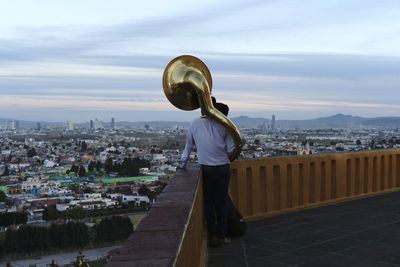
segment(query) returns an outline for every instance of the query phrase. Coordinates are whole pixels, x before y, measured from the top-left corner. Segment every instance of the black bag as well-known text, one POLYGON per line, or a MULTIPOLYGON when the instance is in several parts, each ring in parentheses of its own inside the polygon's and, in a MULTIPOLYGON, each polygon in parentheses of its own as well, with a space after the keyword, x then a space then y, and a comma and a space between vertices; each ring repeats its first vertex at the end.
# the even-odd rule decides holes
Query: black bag
POLYGON ((240 237, 244 235, 246 231, 246 223, 243 217, 235 206, 229 194, 228 198, 227 209, 227 236, 233 238, 240 237))

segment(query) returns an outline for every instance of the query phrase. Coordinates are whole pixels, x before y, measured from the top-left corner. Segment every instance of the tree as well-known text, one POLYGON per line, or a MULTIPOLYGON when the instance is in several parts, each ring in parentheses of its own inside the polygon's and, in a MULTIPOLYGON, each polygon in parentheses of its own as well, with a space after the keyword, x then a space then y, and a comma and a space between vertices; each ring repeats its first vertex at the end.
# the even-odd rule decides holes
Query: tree
POLYGON ((7 200, 6 194, 4 192, 0 190, 0 202, 6 202, 7 200))
POLYGON ((157 195, 157 193, 153 191, 150 190, 146 185, 142 185, 139 189, 138 191, 139 195, 147 196, 151 201, 155 199, 157 195))
POLYGON ((79 206, 74 206, 76 207, 71 207, 66 211, 68 219, 73 219, 80 220, 85 218, 86 216, 86 212, 83 208, 79 206))
POLYGON ((94 193, 95 192, 92 188, 88 187, 86 187, 83 189, 83 193, 94 193))
POLYGON ((79 177, 83 177, 86 176, 86 171, 85 167, 81 165, 78 172, 79 177))
POLYGON ((371 140, 370 144, 369 145, 371 149, 374 149, 376 145, 376 144, 375 140, 371 140))
POLYGON ((74 184, 70 184, 69 187, 69 189, 75 193, 76 194, 78 194, 80 191, 80 185, 75 183, 74 184))
POLYGON ((35 148, 33 147, 29 149, 27 153, 27 156, 30 158, 36 156, 37 153, 36 152, 35 148))
POLYGON ((359 146, 361 146, 362 143, 361 143, 360 139, 357 139, 356 141, 356 145, 359 146))
POLYGON ((48 206, 50 207, 45 207, 43 211, 43 215, 42 216, 43 220, 50 221, 56 220, 62 218, 64 218, 63 213, 57 210, 55 206, 48 206))
POLYGON ((48 249, 50 244, 49 239, 48 232, 46 227, 34 227, 25 225, 20 227, 17 231, 13 230, 7 230, 5 239, 4 243, 5 251, 9 253, 22 252, 26 252, 43 251, 48 249))
POLYGON ((71 167, 71 170, 69 171, 73 172, 78 173, 79 169, 79 166, 77 166, 73 164, 71 167))
POLYGON ((72 243, 73 247, 81 248, 87 245, 90 241, 90 237, 88 227, 83 223, 77 222, 79 223, 72 223, 73 235, 72 243))
POLYGON ((22 212, 9 212, 7 213, 1 213, 0 216, 0 226, 2 226, 6 227, 12 225, 25 224, 27 221, 27 214, 22 212))
POLYGON ((86 142, 84 140, 81 144, 81 149, 82 151, 86 151, 88 146, 86 142))
POLYGON ((94 161, 90 161, 89 165, 88 166, 88 170, 89 172, 93 172, 96 164, 95 163, 94 161))
POLYGON ((138 162, 129 158, 125 158, 122 164, 121 163, 121 167, 119 170, 119 175, 122 176, 135 176, 139 175, 139 169, 138 162))
MULTIPOLYGON (((5 165, 4 168, 5 168, 3 173, 1 174, 0 175, 1 176, 8 176, 9 174, 9 170, 8 165, 5 165)), ((10 158, 9 160, 11 160, 10 158)))
POLYGON ((66 225, 51 224, 51 225, 49 228, 49 240, 51 247, 60 248, 62 248, 66 246, 66 241, 68 238, 68 234, 66 230, 66 225))
POLYGON ((146 195, 147 195, 150 190, 149 190, 147 186, 143 184, 138 190, 138 194, 141 195, 145 196, 146 195))
POLYGON ((102 219, 99 223, 94 226, 94 229, 96 233, 96 242, 112 242, 118 240, 123 240, 127 238, 133 231, 133 225, 128 217, 116 216, 108 217, 102 219))
POLYGON ((101 161, 97 161, 95 165, 96 170, 99 171, 104 167, 103 163, 101 161))
POLYGON ((113 162, 112 158, 108 157, 105 162, 104 169, 106 173, 109 173, 113 171, 113 162))

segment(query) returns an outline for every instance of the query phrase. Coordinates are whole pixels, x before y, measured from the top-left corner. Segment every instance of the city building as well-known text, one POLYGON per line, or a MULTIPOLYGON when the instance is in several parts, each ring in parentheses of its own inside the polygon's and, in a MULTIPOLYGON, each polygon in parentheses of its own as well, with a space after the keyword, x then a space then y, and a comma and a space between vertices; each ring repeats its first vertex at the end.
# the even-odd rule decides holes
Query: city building
POLYGON ((271 126, 271 131, 274 131, 275 129, 275 122, 276 124, 275 119, 275 115, 272 115, 271 126))
POLYGON ((16 128, 15 121, 9 121, 7 128, 9 130, 15 130, 16 128))
POLYGON ((113 118, 111 118, 111 129, 115 129, 116 127, 115 119, 113 118))
POLYGON ((99 120, 97 119, 95 119, 94 124, 94 130, 100 129, 101 128, 101 124, 99 120))
POLYGON ((74 129, 74 123, 72 121, 68 121, 67 126, 67 130, 69 131, 73 131, 74 129))

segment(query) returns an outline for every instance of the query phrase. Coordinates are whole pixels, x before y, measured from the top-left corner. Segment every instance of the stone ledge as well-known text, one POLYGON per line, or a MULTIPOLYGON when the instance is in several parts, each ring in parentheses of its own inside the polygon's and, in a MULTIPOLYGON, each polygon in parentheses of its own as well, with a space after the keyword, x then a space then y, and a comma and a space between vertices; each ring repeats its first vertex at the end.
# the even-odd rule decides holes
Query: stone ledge
POLYGON ((178 170, 176 174, 160 195, 156 203, 154 204, 149 213, 142 221, 131 235, 123 246, 109 253, 110 260, 106 266, 110 267, 131 266, 153 266, 157 267, 172 266, 178 253, 191 210, 196 193, 199 176, 199 166, 196 164, 188 164, 186 170, 178 170))

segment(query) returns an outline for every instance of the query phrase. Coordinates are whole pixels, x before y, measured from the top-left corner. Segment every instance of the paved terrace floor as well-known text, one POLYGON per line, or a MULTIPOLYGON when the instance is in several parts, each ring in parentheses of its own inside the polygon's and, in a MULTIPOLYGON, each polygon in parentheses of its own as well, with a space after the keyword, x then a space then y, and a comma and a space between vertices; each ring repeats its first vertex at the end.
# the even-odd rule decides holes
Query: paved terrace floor
POLYGON ((377 266, 381 267, 400 266, 400 192, 396 192, 349 202, 291 213, 248 223, 247 233, 243 238, 235 239, 229 244, 222 247, 209 248, 208 267, 230 266, 318 266, 326 267, 347 266, 377 266))

